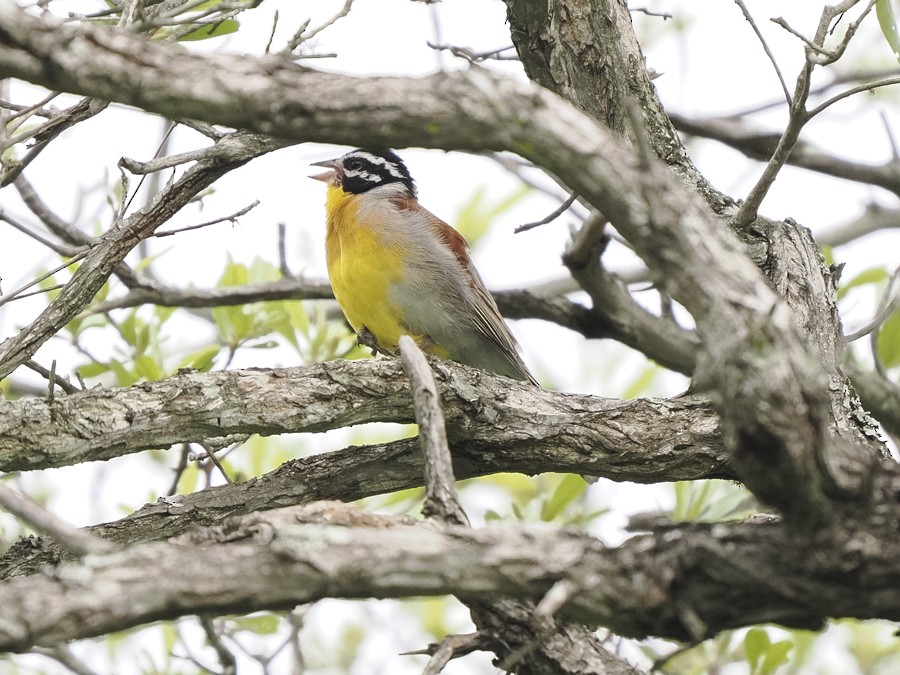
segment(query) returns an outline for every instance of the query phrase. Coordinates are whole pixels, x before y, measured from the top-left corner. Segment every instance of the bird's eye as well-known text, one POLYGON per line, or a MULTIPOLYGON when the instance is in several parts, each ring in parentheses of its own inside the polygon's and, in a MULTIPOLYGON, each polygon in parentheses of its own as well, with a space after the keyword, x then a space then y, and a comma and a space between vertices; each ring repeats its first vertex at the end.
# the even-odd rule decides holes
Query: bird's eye
POLYGON ((358 171, 364 169, 364 163, 362 159, 357 157, 347 159, 346 168, 353 171, 358 171))

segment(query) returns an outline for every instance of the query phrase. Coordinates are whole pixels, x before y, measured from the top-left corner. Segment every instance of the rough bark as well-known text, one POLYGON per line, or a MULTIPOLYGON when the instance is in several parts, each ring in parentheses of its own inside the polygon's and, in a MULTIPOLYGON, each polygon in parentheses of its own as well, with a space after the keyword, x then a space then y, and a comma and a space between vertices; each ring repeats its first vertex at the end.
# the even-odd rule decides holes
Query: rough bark
MULTIPOLYGON (((31 470, 104 459, 182 442, 214 444, 232 435, 313 432, 376 421, 413 422, 408 382, 395 359, 324 362, 296 368, 212 372, 184 372, 164 380, 119 389, 96 388, 52 400, 29 399, 0 403, 0 471, 31 470)), ((449 362, 434 362, 451 443, 461 448, 462 456, 491 453, 483 466, 518 464, 524 472, 558 464, 557 470, 578 471, 643 482, 680 479, 688 475, 728 475, 715 414, 703 400, 694 398, 620 400, 552 392, 449 362)))
POLYGON ((621 0, 505 0, 511 35, 519 56, 530 79, 567 100, 619 135, 634 136, 627 121, 627 106, 636 103, 641 113, 646 135, 656 155, 670 166, 686 183, 703 196, 715 211, 723 212, 734 204, 733 200, 713 188, 694 166, 657 94, 634 30, 627 4, 621 0))
MULTIPOLYGON (((525 525, 480 529, 433 526, 369 515, 339 504, 320 504, 231 519, 215 527, 197 530, 168 542, 147 544, 61 568, 53 574, 21 578, 0 586, 0 650, 22 651, 36 645, 51 645, 191 613, 230 613, 288 607, 326 597, 399 597, 450 593, 488 598, 514 597, 538 602, 557 581, 566 580, 578 589, 559 611, 560 618, 610 628, 620 635, 656 635, 693 641, 727 628, 759 622, 814 629, 830 616, 900 619, 900 590, 896 583, 897 540, 886 519, 880 528, 857 529, 851 522, 822 532, 816 540, 800 541, 783 525, 724 524, 687 526, 634 537, 618 548, 608 548, 586 534, 525 525)), ((889 519, 898 517, 896 503, 889 519)))

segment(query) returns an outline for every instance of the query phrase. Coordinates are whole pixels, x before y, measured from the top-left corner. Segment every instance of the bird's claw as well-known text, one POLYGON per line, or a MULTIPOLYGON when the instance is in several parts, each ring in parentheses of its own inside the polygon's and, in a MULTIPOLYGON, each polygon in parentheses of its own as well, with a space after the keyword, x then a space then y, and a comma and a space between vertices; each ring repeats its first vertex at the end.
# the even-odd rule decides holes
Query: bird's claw
POLYGON ((370 347, 373 356, 377 356, 379 352, 384 353, 378 346, 375 336, 363 325, 357 333, 357 344, 360 346, 370 347))

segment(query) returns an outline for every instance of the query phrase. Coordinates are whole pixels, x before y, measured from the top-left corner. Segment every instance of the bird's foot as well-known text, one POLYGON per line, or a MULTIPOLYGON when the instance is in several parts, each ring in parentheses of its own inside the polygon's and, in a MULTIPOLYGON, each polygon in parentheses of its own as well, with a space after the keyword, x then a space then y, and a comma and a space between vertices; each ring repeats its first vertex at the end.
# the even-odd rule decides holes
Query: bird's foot
POLYGON ((357 333, 357 345, 368 347, 372 350, 372 355, 376 356, 380 353, 385 353, 384 350, 380 349, 374 335, 363 325, 357 333))

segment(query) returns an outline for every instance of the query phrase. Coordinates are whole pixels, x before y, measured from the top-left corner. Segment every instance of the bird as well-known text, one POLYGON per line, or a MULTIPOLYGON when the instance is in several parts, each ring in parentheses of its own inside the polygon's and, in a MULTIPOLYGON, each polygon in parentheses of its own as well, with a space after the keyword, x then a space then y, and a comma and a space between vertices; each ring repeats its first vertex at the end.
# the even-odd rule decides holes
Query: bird
POLYGON ((357 148, 336 159, 313 163, 328 170, 310 177, 326 183, 326 263, 334 295, 349 324, 356 330, 361 344, 368 344, 375 351, 394 352, 402 335, 409 335, 425 352, 503 376, 538 384, 519 354, 517 344, 471 260, 464 236, 418 203, 416 184, 403 160, 393 150, 357 148))

